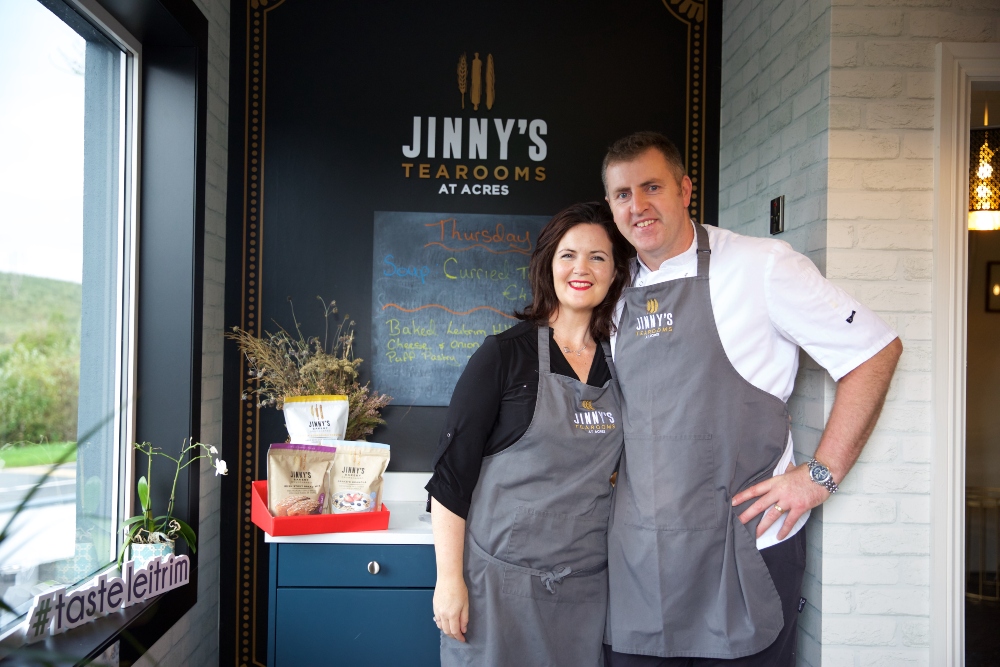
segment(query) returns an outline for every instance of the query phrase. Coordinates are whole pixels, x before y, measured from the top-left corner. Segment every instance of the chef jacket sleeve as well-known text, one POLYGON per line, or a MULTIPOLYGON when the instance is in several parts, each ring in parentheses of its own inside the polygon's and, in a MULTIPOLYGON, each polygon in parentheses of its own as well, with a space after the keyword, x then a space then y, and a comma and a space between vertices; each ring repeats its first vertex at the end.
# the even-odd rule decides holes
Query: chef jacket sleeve
POLYGON ((432 476, 426 488, 430 495, 456 515, 467 518, 473 492, 478 480, 487 441, 497 419, 503 393, 503 367, 499 343, 494 335, 485 339, 483 344, 471 357, 454 390, 440 438, 432 476))
POLYGON ((769 315, 772 323, 781 334, 801 347, 837 381, 842 377, 872 357, 897 337, 896 332, 876 314, 845 291, 822 276, 810 259, 793 250, 787 243, 776 243, 772 249, 765 268, 765 293, 769 315))

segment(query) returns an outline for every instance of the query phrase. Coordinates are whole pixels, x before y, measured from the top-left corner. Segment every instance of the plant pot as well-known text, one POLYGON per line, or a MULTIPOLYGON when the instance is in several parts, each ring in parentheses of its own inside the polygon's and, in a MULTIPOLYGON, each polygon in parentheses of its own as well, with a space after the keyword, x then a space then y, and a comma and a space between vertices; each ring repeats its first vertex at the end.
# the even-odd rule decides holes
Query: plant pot
POLYGON ((130 556, 136 570, 143 568, 148 563, 155 558, 160 558, 175 554, 175 545, 174 541, 168 541, 166 542, 154 543, 150 544, 132 543, 130 546, 130 556))

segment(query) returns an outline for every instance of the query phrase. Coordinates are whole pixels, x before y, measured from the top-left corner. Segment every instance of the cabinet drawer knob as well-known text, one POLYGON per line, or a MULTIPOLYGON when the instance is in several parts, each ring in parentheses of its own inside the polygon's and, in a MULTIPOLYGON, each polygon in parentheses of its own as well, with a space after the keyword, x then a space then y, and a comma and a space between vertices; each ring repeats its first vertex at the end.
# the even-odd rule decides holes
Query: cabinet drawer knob
POLYGON ((380 564, 376 561, 372 561, 368 563, 367 569, 370 574, 374 575, 378 574, 380 570, 380 564))

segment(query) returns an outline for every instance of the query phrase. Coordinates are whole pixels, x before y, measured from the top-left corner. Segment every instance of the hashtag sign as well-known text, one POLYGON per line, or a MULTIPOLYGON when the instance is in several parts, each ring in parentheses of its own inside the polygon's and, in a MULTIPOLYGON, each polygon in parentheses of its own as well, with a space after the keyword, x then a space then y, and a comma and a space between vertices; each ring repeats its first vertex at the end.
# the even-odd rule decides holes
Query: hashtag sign
POLYGON ((51 615, 53 594, 49 594, 38 597, 28 617, 28 630, 26 634, 26 642, 31 643, 43 639, 49 635, 49 628, 52 619, 51 615))

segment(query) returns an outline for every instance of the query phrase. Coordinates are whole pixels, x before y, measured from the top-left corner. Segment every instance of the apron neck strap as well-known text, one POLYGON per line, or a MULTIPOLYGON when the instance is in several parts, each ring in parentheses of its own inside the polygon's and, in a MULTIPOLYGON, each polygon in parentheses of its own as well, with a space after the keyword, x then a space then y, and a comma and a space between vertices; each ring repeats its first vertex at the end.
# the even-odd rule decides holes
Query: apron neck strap
POLYGON ((613 360, 612 350, 608 341, 602 341, 601 346, 603 350, 609 370, 613 380, 618 381, 618 378, 615 366, 613 360))
POLYGON ((709 274, 709 267, 711 251, 707 232, 702 224, 698 223, 694 223, 697 241, 697 276, 707 278, 709 274))
POLYGON ((550 328, 547 326, 540 326, 537 331, 538 343, 539 375, 548 374, 551 372, 550 354, 550 328))

